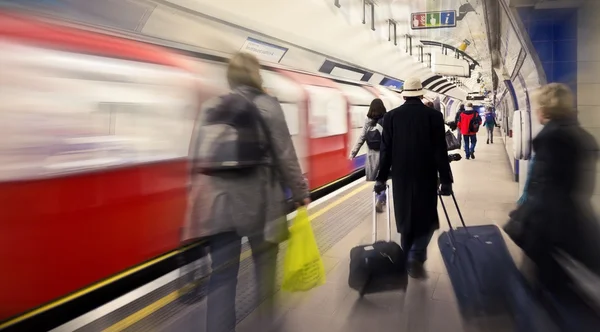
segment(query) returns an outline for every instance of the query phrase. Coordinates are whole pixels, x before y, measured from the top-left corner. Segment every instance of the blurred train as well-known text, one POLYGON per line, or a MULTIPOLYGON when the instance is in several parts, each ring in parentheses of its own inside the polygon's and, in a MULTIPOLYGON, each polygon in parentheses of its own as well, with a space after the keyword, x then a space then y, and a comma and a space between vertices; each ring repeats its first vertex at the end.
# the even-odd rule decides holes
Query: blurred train
MULTIPOLYGON (((78 291, 96 283, 96 288, 110 283, 122 272, 144 264, 151 264, 180 245, 179 236, 186 208, 188 150, 192 139, 194 121, 203 102, 227 91, 225 59, 198 59, 139 42, 33 18, 0 13, 0 124, 3 138, 0 142, 0 267, 0 322, 10 323, 10 319, 28 311, 32 315, 43 310, 43 305, 59 299, 66 302, 80 295, 78 291)), ((360 133, 370 102, 380 97, 390 110, 403 102, 399 92, 378 86, 327 77, 265 64, 262 73, 266 90, 279 99, 304 173, 312 189, 322 188, 360 170, 364 165, 365 146, 354 161, 347 156, 360 133)))

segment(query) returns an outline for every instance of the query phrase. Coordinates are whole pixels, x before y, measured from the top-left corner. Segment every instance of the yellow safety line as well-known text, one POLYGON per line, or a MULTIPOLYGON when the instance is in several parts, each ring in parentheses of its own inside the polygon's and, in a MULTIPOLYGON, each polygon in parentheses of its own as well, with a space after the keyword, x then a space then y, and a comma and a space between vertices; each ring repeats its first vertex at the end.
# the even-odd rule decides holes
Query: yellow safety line
POLYGON ((43 312, 59 306, 74 299, 98 289, 141 270, 149 266, 157 263, 178 254, 187 249, 179 249, 171 252, 151 260, 138 266, 121 273, 120 273, 86 288, 73 293, 67 296, 17 317, 6 322, 0 325, 0 330, 20 322, 37 315, 43 312))
MULTIPOLYGON (((117 332, 122 331, 145 318, 168 304, 176 300, 183 292, 176 290, 151 304, 141 309, 104 330, 102 332, 117 332)), ((373 185, 370 183, 366 183, 361 186, 321 209, 308 217, 311 221, 321 216, 355 195, 369 186, 373 185)), ((244 251, 240 258, 240 262, 251 256, 251 250, 244 251)))
MULTIPOLYGON (((0 330, 23 321, 48 310, 59 306, 76 298, 96 290, 118 280, 137 272, 149 266, 157 263, 180 253, 189 248, 188 246, 187 248, 176 250, 156 258, 152 260, 131 269, 125 271, 98 283, 75 292, 65 297, 52 302, 0 324, 0 330)), ((315 189, 315 190, 319 190, 323 188, 328 187, 348 178, 351 174, 342 178, 315 189)), ((246 257, 250 256, 249 252, 245 252, 246 257)))

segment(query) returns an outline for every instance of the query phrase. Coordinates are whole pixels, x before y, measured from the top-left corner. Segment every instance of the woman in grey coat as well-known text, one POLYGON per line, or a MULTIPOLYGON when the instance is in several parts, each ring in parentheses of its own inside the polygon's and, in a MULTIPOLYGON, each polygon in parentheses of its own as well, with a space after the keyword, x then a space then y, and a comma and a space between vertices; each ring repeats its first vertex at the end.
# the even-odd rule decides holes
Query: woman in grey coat
MULTIPOLYGON (((382 121, 386 111, 386 109, 381 99, 374 99, 370 105, 366 120, 361 134, 349 158, 354 159, 367 138, 369 131, 377 130, 381 136, 383 128, 382 127, 382 121)), ((379 149, 374 149, 368 148, 365 165, 366 181, 375 181, 379 167, 379 149)), ((377 212, 383 212, 383 207, 386 203, 386 194, 384 190, 377 198, 377 203, 376 208, 377 212)))
MULTIPOLYGON (((303 177, 282 109, 278 101, 263 92, 259 61, 252 55, 238 52, 230 61, 227 72, 228 83, 233 91, 253 101, 259 110, 269 130, 269 138, 262 132, 262 143, 271 146, 270 163, 242 173, 235 171, 209 175, 200 173, 193 173, 188 217, 183 240, 207 238, 212 262, 212 270, 208 286, 207 311, 207 332, 230 332, 235 330, 236 320, 235 306, 237 279, 240 262, 242 237, 247 237, 251 248, 258 287, 257 301, 273 295, 275 283, 276 263, 279 243, 287 239, 288 233, 286 198, 284 188, 290 188, 295 203, 306 205, 310 203, 308 187, 303 177)), ((203 123, 201 111, 194 137, 199 143, 192 147, 192 153, 206 149, 210 137, 197 134, 203 123)), ((208 101, 204 107, 212 107, 208 101)), ((269 315, 269 310, 264 314, 269 315)))

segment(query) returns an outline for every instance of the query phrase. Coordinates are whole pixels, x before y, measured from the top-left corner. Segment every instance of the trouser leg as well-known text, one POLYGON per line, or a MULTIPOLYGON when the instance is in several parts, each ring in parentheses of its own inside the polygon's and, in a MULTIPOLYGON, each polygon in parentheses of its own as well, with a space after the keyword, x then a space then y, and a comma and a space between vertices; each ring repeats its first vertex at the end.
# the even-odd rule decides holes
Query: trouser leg
POLYGON ((241 238, 234 231, 218 234, 210 237, 209 241, 212 264, 212 270, 208 286, 206 324, 207 331, 214 332, 231 332, 235 331, 236 319, 236 312, 235 310, 237 279, 239 268, 241 245, 241 238))
POLYGON ((432 237, 433 231, 427 234, 422 236, 415 239, 414 240, 410 248, 408 255, 408 261, 418 261, 424 263, 427 259, 427 249, 432 237))
POLYGON ((261 303, 259 307, 260 324, 265 330, 274 322, 274 309, 275 307, 274 298, 276 278, 277 257, 279 248, 278 244, 266 242, 262 235, 249 237, 249 241, 252 251, 256 279, 258 291, 256 300, 261 303))
POLYGON ((475 135, 470 135, 471 144, 470 153, 473 154, 474 154, 476 145, 477 143, 477 136, 475 135))
POLYGON ((467 157, 470 156, 470 151, 469 136, 467 135, 463 135, 463 142, 464 146, 465 154, 467 157))

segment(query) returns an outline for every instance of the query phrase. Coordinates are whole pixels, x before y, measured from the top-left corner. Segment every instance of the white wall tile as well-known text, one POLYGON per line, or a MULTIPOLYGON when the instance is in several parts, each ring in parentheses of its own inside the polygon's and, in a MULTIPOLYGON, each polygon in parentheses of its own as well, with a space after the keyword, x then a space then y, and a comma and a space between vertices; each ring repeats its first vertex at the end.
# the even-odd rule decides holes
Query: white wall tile
POLYGON ((600 142, 600 128, 598 127, 584 127, 584 129, 590 133, 596 140, 596 142, 600 142))
POLYGON ((600 22, 597 15, 600 13, 600 1, 596 0, 588 0, 579 8, 578 18, 579 26, 600 26, 600 22))
POLYGON ((600 61, 600 36, 597 31, 600 30, 600 27, 597 28, 589 29, 578 29, 579 33, 578 38, 577 61, 600 61))
POLYGON ((581 125, 586 128, 595 127, 600 127, 600 106, 578 106, 577 111, 578 109, 578 118, 581 125))
POLYGON ((577 89, 577 104, 580 106, 589 106, 600 105, 600 84, 578 84, 577 89))
POLYGON ((578 61, 577 68, 577 76, 578 84, 585 83, 600 83, 600 60, 598 61, 578 61))

